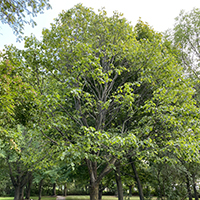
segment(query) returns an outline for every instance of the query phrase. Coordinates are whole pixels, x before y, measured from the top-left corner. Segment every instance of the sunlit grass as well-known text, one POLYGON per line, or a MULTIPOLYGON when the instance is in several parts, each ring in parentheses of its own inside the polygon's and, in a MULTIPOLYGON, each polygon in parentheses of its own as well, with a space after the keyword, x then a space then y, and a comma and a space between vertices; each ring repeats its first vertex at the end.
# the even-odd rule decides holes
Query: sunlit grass
MULTIPOLYGON (((40 199, 43 200, 56 200, 56 197, 46 196, 44 196, 40 199)), ((31 198, 31 199, 36 200, 38 200, 38 197, 36 196, 32 197, 31 198)), ((0 200, 1 200, 1 199, 0 198, 0 200)))
POLYGON ((0 197, 0 200, 13 200, 15 198, 13 197, 0 197))
MULTIPOLYGON (((89 200, 90 198, 89 196, 77 195, 69 195, 71 196, 67 196, 66 199, 67 200, 89 200)), ((102 199, 105 200, 117 200, 118 198, 114 196, 103 196, 102 199)), ((47 196, 43 196, 42 199, 43 200, 56 200, 56 197, 47 196)), ((13 197, 0 197, 0 200, 12 200, 15 198, 13 197)), ((130 200, 139 200, 139 197, 131 197, 130 200)), ((32 197, 31 198, 31 199, 36 200, 38 200, 38 197, 36 196, 32 197)), ((125 197, 124 197, 124 200, 128 199, 127 200, 129 199, 125 197)), ((154 200, 158 199, 156 198, 156 197, 152 199, 154 200)))
MULTIPOLYGON (((74 197, 72 194, 71 196, 67 196, 66 199, 67 200, 89 200, 90 198, 89 196, 85 196, 79 195, 81 196, 76 195, 78 196, 74 195, 74 197)), ((117 200, 119 199, 115 196, 104 196, 103 195, 102 200, 117 200)), ((141 199, 137 196, 131 197, 129 198, 124 196, 124 200, 139 200, 141 199)), ((153 200, 155 200, 158 198, 154 197, 153 200)))
MULTIPOLYGON (((79 195, 81 196, 68 196, 67 195, 66 200, 88 200, 91 198, 89 196, 85 196, 79 195)), ((102 199, 105 200, 117 200, 118 198, 114 196, 103 196, 102 199)), ((131 197, 130 200, 139 200, 139 197, 131 197)), ((124 200, 126 199, 124 196, 124 200)))
MULTIPOLYGON (((56 197, 44 196, 40 199, 43 200, 56 200, 56 197)), ((14 200, 14 197, 0 197, 0 200, 14 200)), ((38 200, 38 197, 36 196, 32 197, 31 198, 31 199, 36 200, 38 200)))
MULTIPOLYGON (((89 195, 86 196, 82 195, 70 195, 66 197, 66 200, 88 200, 90 199, 89 195)), ((115 196, 104 196, 103 195, 102 200, 116 200, 119 199, 115 196)), ((56 200, 56 197, 47 196, 43 196, 42 199, 43 200, 56 200)), ((130 197, 130 199, 129 199, 124 196, 124 200, 140 200, 140 198, 138 197, 130 197)), ((0 197, 0 200, 14 200, 14 197, 0 197)), ((32 197, 31 198, 31 199, 36 200, 38 200, 38 197, 36 196, 32 197)), ((158 199, 156 198, 156 197, 152 199, 154 200, 158 199)))
MULTIPOLYGON (((70 195, 66 197, 66 200, 88 200, 90 199, 89 195, 86 196, 82 195, 70 195)), ((104 196, 103 195, 102 200, 117 200, 118 198, 114 196, 104 196)), ((43 200, 56 200, 56 197, 47 196, 43 196, 42 199, 43 200)), ((15 198, 13 197, 0 197, 0 200, 12 200, 15 198)), ((130 200, 139 200, 139 197, 131 197, 130 200)), ((38 197, 36 196, 32 197, 31 198, 31 199, 36 200, 38 200, 38 197)), ((126 197, 124 197, 124 200, 126 200, 126 197)))

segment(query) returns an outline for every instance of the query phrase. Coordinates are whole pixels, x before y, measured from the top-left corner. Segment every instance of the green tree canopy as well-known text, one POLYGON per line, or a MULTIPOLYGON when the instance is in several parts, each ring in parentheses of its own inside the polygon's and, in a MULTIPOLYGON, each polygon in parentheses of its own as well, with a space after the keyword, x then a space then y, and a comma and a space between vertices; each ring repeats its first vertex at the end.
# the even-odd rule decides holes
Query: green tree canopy
POLYGON ((200 56, 199 47, 200 47, 199 42, 200 41, 199 37, 200 25, 199 21, 200 17, 200 9, 196 8, 195 8, 190 11, 191 12, 185 12, 183 9, 180 13, 179 16, 175 19, 176 21, 172 34, 171 33, 173 42, 181 51, 182 52, 181 57, 184 65, 188 72, 195 72, 197 76, 199 72, 199 60, 200 56))
POLYGON ((137 151, 146 149, 146 154, 155 154, 159 151, 164 151, 176 140, 187 137, 189 128, 196 133, 199 116, 196 111, 195 102, 192 98, 194 91, 193 86, 185 76, 183 70, 171 52, 165 45, 161 34, 157 33, 141 22, 134 29, 120 13, 114 13, 112 17, 108 17, 105 10, 100 10, 98 14, 79 4, 73 8, 60 14, 58 18, 51 25, 51 29, 43 29, 43 41, 38 41, 34 36, 26 37, 25 50, 13 52, 22 61, 21 70, 28 69, 29 73, 25 74, 25 80, 31 82, 40 93, 43 109, 43 115, 41 119, 39 128, 43 131, 46 137, 62 148, 62 158, 65 158, 73 164, 81 160, 86 162, 90 176, 90 200, 97 200, 99 185, 103 177, 113 169, 115 163, 128 155, 134 156, 137 151), (145 34, 141 33, 145 28, 145 34))

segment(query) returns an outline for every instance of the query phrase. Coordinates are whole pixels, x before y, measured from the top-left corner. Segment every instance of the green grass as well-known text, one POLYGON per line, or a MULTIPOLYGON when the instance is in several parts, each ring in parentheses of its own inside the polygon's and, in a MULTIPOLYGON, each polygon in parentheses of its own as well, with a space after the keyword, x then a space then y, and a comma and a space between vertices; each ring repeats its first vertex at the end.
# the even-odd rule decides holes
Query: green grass
MULTIPOLYGON (((89 200, 90 198, 89 196, 77 195, 69 195, 71 196, 67 196, 66 199, 67 200, 89 200)), ((102 200, 117 200, 117 197, 113 196, 103 196, 102 200)), ((56 197, 44 196, 43 195, 42 200, 56 200, 56 197)), ((0 200, 12 200, 15 198, 13 197, 0 197, 0 200)), ((130 200, 139 200, 139 197, 131 197, 130 200)), ((31 197, 31 199, 36 200, 38 200, 38 198, 36 195, 35 197, 31 197)), ((124 200, 126 199, 124 196, 124 200)))
MULTIPOLYGON (((67 195, 66 200, 89 200, 90 199, 89 196, 85 196, 79 195, 81 196, 68 196, 67 195)), ((104 196, 103 195, 102 200, 117 200, 118 198, 114 196, 104 196)), ((130 200, 139 200, 139 197, 131 197, 130 200)), ((126 199, 124 196, 124 200, 126 199)))
MULTIPOLYGON (((79 195, 81 196, 68 196, 67 195, 66 200, 89 200, 89 196, 83 196, 79 195)), ((103 200, 117 200, 117 197, 111 196, 103 196, 103 200)), ((42 200, 56 200, 56 198, 54 197, 50 197, 44 196, 46 197, 42 197, 42 200)), ((12 200, 15 198, 13 197, 0 197, 0 200, 12 200)), ((139 200, 139 197, 131 197, 130 200, 139 200)), ((31 197, 32 199, 37 200, 38 200, 38 197, 31 197)), ((126 200, 125 196, 124 199, 125 200, 126 200)), ((153 199, 156 200, 156 198, 153 199)))
MULTIPOLYGON (((43 195, 42 200, 56 200, 56 197, 44 196, 43 195)), ((14 197, 0 197, 0 200, 14 200, 14 197)), ((36 200, 38 200, 38 198, 36 195, 35 197, 31 197, 31 199, 36 200)))
MULTIPOLYGON (((78 195, 70 195, 66 197, 66 200, 88 200, 91 198, 87 195, 88 196, 78 195)), ((117 197, 113 196, 103 196, 102 200, 117 200, 117 197)), ((56 200, 56 197, 44 196, 43 195, 42 200, 56 200)), ((0 197, 0 200, 12 200, 15 198, 13 197, 0 197)), ((130 200, 139 200, 139 197, 131 197, 130 200)), ((38 200, 38 198, 36 195, 35 197, 31 197, 31 199, 36 200, 38 200)), ((126 199, 124 196, 124 200, 126 199)))
MULTIPOLYGON (((89 196, 77 195, 69 195, 71 196, 67 196, 66 199, 67 200, 88 200, 90 199, 89 196)), ((117 200, 117 197, 113 196, 103 196, 103 198, 101 199, 106 200, 117 200)), ((43 195, 42 200, 56 200, 56 197, 44 196, 43 195)), ((15 198, 13 197, 0 197, 0 200, 12 200, 15 198)), ((139 200, 139 197, 131 197, 130 200, 139 200)), ((31 197, 31 199, 36 200, 38 200, 38 198, 36 195, 35 197, 31 197)), ((126 200, 125 196, 124 199, 125 200, 126 200)), ((153 199, 156 200, 156 198, 153 199)))
POLYGON ((15 198, 13 197, 0 197, 0 200, 13 200, 15 198))
MULTIPOLYGON (((67 200, 88 200, 90 199, 89 196, 77 195, 69 195, 71 196, 67 196, 66 199, 67 200)), ((113 196, 103 196, 103 198, 101 199, 106 200, 117 200, 117 197, 113 196)), ((56 197, 44 196, 43 195, 42 200, 56 200, 56 197)), ((13 197, 0 197, 0 200, 12 200, 15 198, 13 197)), ((139 200, 139 197, 131 197, 130 200, 139 200)), ((31 199, 36 200, 38 200, 38 198, 36 195, 35 197, 31 197, 31 199)), ((125 200, 126 200, 125 196, 124 199, 125 200)), ((153 199, 156 200, 156 198, 153 199)))
MULTIPOLYGON (((56 200, 56 197, 46 196, 42 196, 41 200, 56 200)), ((34 196, 36 197, 31 197, 31 199, 36 200, 38 200, 38 196, 34 196)), ((1 199, 0 198, 0 200, 1 200, 1 199)))

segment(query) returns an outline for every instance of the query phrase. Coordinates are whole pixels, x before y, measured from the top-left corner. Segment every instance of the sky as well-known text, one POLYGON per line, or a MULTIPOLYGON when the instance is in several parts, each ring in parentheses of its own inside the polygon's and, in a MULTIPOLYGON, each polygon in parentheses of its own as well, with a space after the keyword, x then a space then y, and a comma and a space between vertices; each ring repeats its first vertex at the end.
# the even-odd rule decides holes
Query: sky
MULTIPOLYGON (((123 13, 125 18, 132 23, 133 27, 137 22, 137 20, 141 17, 142 21, 146 22, 157 31, 162 32, 166 31, 168 29, 173 28, 175 21, 175 17, 177 17, 182 9, 186 11, 190 11, 194 8, 200 8, 200 0, 49 0, 52 7, 52 10, 45 10, 43 14, 38 15, 34 20, 36 21, 37 25, 36 27, 32 28, 28 25, 25 25, 24 36, 29 36, 33 33, 38 39, 42 39, 42 28, 50 28, 50 23, 53 23, 53 20, 58 17, 58 14, 63 10, 67 10, 71 8, 78 3, 82 3, 84 6, 93 8, 95 12, 96 12, 104 6, 109 16, 112 16, 113 11, 117 11, 123 13)), ((13 33, 12 29, 8 25, 4 25, 0 24, 0 50, 2 50, 5 45, 15 44, 14 45, 21 49, 23 48, 23 43, 16 42, 16 37, 13 33)))

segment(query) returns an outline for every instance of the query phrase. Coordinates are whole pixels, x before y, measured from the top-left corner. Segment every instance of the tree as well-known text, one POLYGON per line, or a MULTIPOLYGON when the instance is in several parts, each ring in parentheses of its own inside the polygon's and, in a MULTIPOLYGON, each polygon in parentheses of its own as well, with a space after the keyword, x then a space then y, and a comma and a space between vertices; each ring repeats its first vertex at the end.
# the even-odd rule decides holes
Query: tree
MULTIPOLYGON (((23 198, 24 190, 25 185, 31 181, 32 177, 32 172, 36 167, 40 166, 45 166, 47 163, 47 156, 46 151, 51 152, 49 144, 50 143, 41 139, 43 138, 38 138, 38 130, 34 127, 37 122, 35 121, 39 121, 38 114, 38 106, 40 101, 37 97, 36 91, 26 82, 24 82, 22 76, 19 75, 18 70, 20 62, 15 63, 15 65, 11 65, 11 61, 10 62, 5 54, 1 63, 1 71, 2 69, 1 78, 1 106, 0 108, 2 116, 0 118, 2 122, 1 127, 1 134, 0 141, 2 145, 0 147, 1 153, 1 157, 7 165, 9 175, 15 191, 14 194, 14 199, 19 200, 23 198)), ((31 195, 27 193, 27 197, 31 195)), ((10 60, 14 61, 12 59, 10 56, 10 60)))
MULTIPOLYGON (((34 27, 36 23, 33 19, 33 17, 36 17, 38 13, 42 13, 45 8, 47 9, 51 8, 50 3, 49 5, 49 0, 38 0, 40 1, 34 0, 11 0, 13 1, 7 0, 2 0, 0 3, 0 22, 3 24, 8 24, 13 30, 14 34, 19 36, 19 35, 23 34, 24 25, 26 24, 30 24, 34 27), (29 19, 26 18, 30 17, 29 18, 29 19)), ((19 39, 20 38, 21 40, 21 37, 17 38, 19 39)))
POLYGON ((96 14, 90 9, 79 5, 65 12, 61 13, 49 30, 43 30, 43 38, 41 42, 32 36, 26 39, 25 50, 19 52, 24 68, 28 66, 30 71, 28 80, 37 85, 37 79, 32 79, 36 73, 39 79, 44 76, 46 80, 41 93, 45 113, 41 123, 48 139, 63 148, 62 156, 66 158, 72 165, 84 160, 88 168, 90 179, 90 200, 98 200, 99 185, 101 181, 108 173, 112 171, 116 162, 123 159, 128 154, 132 156, 142 149, 155 154, 160 150, 165 150, 171 141, 183 138, 188 134, 187 130, 193 125, 194 132, 197 131, 196 126, 199 118, 195 108, 195 102, 192 98, 194 91, 193 86, 185 77, 182 69, 174 57, 163 44, 162 34, 157 34, 150 40, 144 37, 138 38, 137 33, 121 14, 115 13, 111 17, 107 17, 105 9, 96 14))
POLYGON ((180 52, 179 57, 185 69, 187 74, 190 76, 191 80, 195 81, 195 88, 197 92, 196 93, 194 97, 199 102, 200 89, 199 86, 199 64, 200 52, 199 33, 200 27, 199 23, 200 15, 200 9, 196 8, 195 8, 190 11, 191 12, 186 12, 182 10, 177 18, 176 17, 176 22, 173 30, 169 34, 169 38, 170 36, 172 42, 180 52))
POLYGON ((199 26, 200 11, 198 8, 194 8, 194 9, 187 13, 182 10, 177 18, 175 19, 176 21, 172 34, 173 43, 181 50, 181 55, 183 63, 187 71, 194 72, 198 74, 199 62, 200 55, 199 50, 199 38, 200 24, 199 26))
MULTIPOLYGON (((200 45, 200 41, 199 36, 200 26, 199 22, 200 16, 200 9, 194 8, 190 11, 186 13, 183 9, 180 13, 179 16, 175 19, 176 21, 174 28, 169 34, 173 45, 178 49, 180 53, 178 54, 181 61, 181 63, 184 67, 186 75, 190 77, 191 81, 194 81, 194 87, 197 91, 193 97, 197 101, 196 105, 198 110, 199 106, 200 98, 199 75, 199 71, 200 45)), ((185 169, 185 173, 187 185, 188 195, 190 199, 192 199, 191 194, 191 190, 190 185, 192 185, 194 190, 195 199, 198 199, 198 195, 196 190, 195 181, 198 177, 198 162, 199 156, 189 152, 190 158, 187 162, 184 155, 178 155, 178 158, 182 164, 185 169)), ((198 134, 194 134, 194 141, 193 139, 194 145, 198 143, 198 134)))
POLYGON ((49 164, 47 163, 48 157, 46 154, 47 150, 51 154, 49 147, 49 144, 45 142, 40 139, 38 139, 38 135, 33 130, 29 130, 22 126, 18 125, 18 130, 12 129, 12 130, 16 136, 14 140, 13 138, 10 143, 6 144, 3 149, 4 153, 4 158, 6 162, 7 166, 9 170, 9 175, 15 190, 14 195, 14 200, 19 200, 23 199, 24 193, 24 189, 26 185, 29 187, 27 192, 27 197, 30 197, 30 185, 33 178, 33 172, 38 168, 44 167, 49 164))
MULTIPOLYGON (((0 165, 1 173, 2 171, 0 178, 1 183, 0 186, 0 194, 1 196, 5 196, 9 194, 12 194, 12 184, 9 178, 8 179, 9 175, 8 168, 6 164, 5 159, 1 159, 0 165)), ((2 144, 1 145, 2 147, 2 144)))
POLYGON ((0 83, 1 81, 0 88, 0 108, 1 112, 0 116, 1 124, 0 128, 1 132, 0 133, 1 134, 0 138, 3 140, 8 139, 12 139, 13 137, 12 132, 8 129, 12 129, 14 125, 15 125, 20 121, 16 121, 16 119, 20 120, 26 120, 30 119, 31 115, 31 113, 30 112, 30 116, 23 116, 23 111, 21 110, 20 109, 22 105, 26 100, 26 99, 30 99, 29 106, 27 103, 26 107, 27 106, 25 110, 30 108, 33 101, 32 101, 35 97, 35 91, 30 86, 28 83, 23 82, 22 77, 17 74, 16 72, 17 68, 11 64, 11 63, 7 58, 7 57, 2 56, 2 60, 0 63, 0 83), (19 113, 21 118, 19 119, 19 113))
POLYGON ((120 166, 120 162, 116 162, 115 165, 116 169, 115 176, 117 187, 118 200, 123 200, 123 186, 121 178, 120 166))

